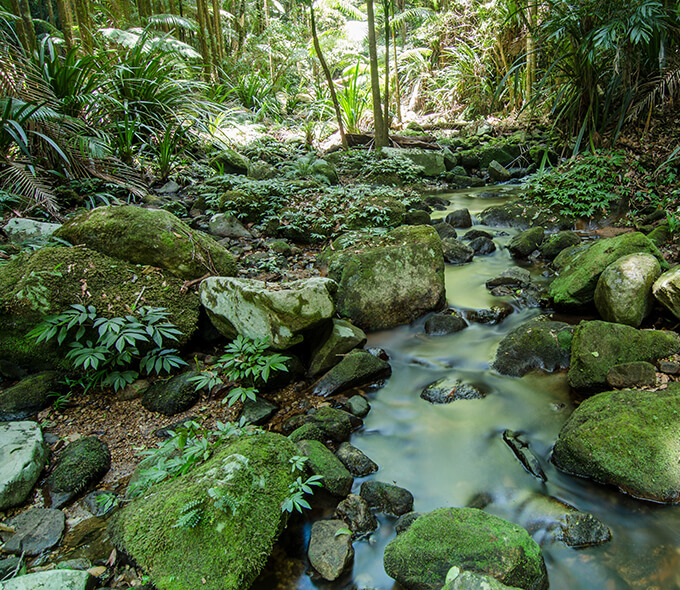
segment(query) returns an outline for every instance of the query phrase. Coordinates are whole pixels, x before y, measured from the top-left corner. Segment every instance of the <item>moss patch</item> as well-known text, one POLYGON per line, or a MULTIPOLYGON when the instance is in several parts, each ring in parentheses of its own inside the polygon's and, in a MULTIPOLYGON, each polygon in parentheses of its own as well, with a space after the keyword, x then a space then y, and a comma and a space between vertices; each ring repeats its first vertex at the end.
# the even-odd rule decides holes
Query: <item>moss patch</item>
POLYGON ((558 468, 566 472, 616 486, 623 491, 640 498, 668 503, 680 501, 680 472, 677 465, 680 460, 680 385, 672 382, 666 390, 652 392, 631 390, 611 391, 598 394, 586 400, 577 408, 563 428, 553 450, 553 461, 558 468))
POLYGON ((291 472, 289 459, 300 453, 292 442, 277 434, 262 432, 238 438, 214 454, 211 459, 182 476, 150 488, 143 496, 127 505, 115 516, 110 528, 114 542, 123 549, 149 574, 158 590, 184 590, 191 588, 210 590, 241 590, 248 588, 263 567, 286 520, 280 505, 288 495, 288 487, 297 476, 291 472), (183 508, 191 502, 202 499, 202 518, 194 528, 173 528, 183 508), (207 495, 208 488, 220 488, 238 500, 236 512, 219 510, 207 495), (241 457, 247 460, 245 466, 241 457))
POLYGON ((547 573, 540 548, 523 528, 473 508, 442 508, 421 516, 415 520, 408 530, 395 538, 385 549, 384 562, 386 572, 409 590, 439 590, 445 583, 447 572, 454 566, 477 573, 490 575, 505 584, 529 590, 542 590, 548 588, 547 573))

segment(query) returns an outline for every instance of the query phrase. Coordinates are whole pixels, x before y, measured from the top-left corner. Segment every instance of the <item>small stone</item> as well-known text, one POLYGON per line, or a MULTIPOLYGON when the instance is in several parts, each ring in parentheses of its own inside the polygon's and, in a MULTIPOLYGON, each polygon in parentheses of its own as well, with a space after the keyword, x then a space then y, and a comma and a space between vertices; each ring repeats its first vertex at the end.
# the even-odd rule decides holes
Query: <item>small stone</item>
POLYGON ((361 497, 365 499, 372 508, 375 508, 387 514, 391 514, 396 516, 400 516, 412 511, 414 498, 412 494, 407 490, 392 484, 376 481, 367 481, 362 483, 360 490, 361 497))
POLYGON ((523 259, 528 258, 543 242, 545 234, 543 227, 533 227, 515 236, 509 243, 507 247, 513 257, 523 259))
POLYGON ((448 238, 441 241, 444 259, 447 263, 459 265, 470 262, 474 256, 474 249, 456 239, 450 239, 448 238))
POLYGON ((95 517, 102 517, 108 515, 114 508, 116 503, 115 501, 118 495, 110 491, 97 490, 88 494, 83 500, 83 502, 91 514, 95 517))
POLYGON ((169 180, 160 188, 155 191, 159 194, 165 195, 177 193, 180 189, 180 187, 174 180, 169 180))
POLYGON ((379 470, 379 466, 364 454, 361 450, 344 441, 338 448, 336 455, 354 477, 364 477, 379 470))
POLYGON ((488 172, 491 179, 496 182, 506 182, 512 178, 512 173, 506 168, 496 161, 494 160, 488 165, 488 172))
POLYGON ((487 309, 471 310, 466 313, 466 318, 470 321, 476 323, 491 325, 499 324, 513 312, 511 304, 503 303, 487 309))
POLYGON ((636 362, 626 363, 613 366, 608 372, 606 378, 607 384, 613 388, 623 389, 624 388, 655 386, 657 381, 655 367, 651 363, 640 361, 636 362))
POLYGON ((315 349, 313 350, 308 373, 311 376, 317 376, 331 369, 342 361, 344 356, 354 349, 363 346, 366 341, 366 335, 363 331, 346 320, 337 319, 333 319, 331 331, 315 349))
POLYGON ((341 362, 328 371, 312 388, 312 394, 326 397, 331 396, 356 386, 362 385, 388 377, 391 373, 391 367, 388 363, 364 350, 354 350, 345 356, 341 362))
POLYGON ((471 241, 481 237, 486 238, 491 240, 494 236, 490 232, 483 230, 476 229, 472 229, 467 232, 463 235, 462 239, 466 241, 471 241))
POLYGON ((255 400, 247 399, 244 401, 240 416, 246 423, 258 426, 262 425, 269 421, 278 411, 279 407, 258 395, 255 400))
POLYGON ((450 224, 443 221, 433 226, 439 236, 442 240, 447 239, 457 239, 457 232, 450 224))
POLYGON ((311 565, 326 581, 333 581, 337 579, 353 560, 352 534, 343 534, 342 530, 348 528, 343 520, 324 520, 313 523, 312 527, 308 551, 308 557, 311 565))
POLYGON ((195 371, 190 371, 164 380, 159 380, 153 383, 144 393, 142 400, 142 404, 147 410, 170 416, 186 411, 195 405, 200 398, 201 393, 196 388, 196 383, 191 380, 199 374, 195 371))
POLYGON ((210 233, 223 238, 252 238, 251 234, 235 216, 222 213, 217 213, 210 218, 209 225, 210 233))
POLYGON ((468 243, 473 250, 476 255, 486 255, 490 254, 496 250, 496 246, 494 242, 488 238, 482 237, 473 239, 468 243))
POLYGON ((451 313, 439 313, 434 315, 426 320, 424 328, 427 335, 448 335, 462 330, 468 326, 467 322, 456 312, 451 313))
POLYGON ((364 418, 368 414, 370 410, 370 405, 363 396, 358 394, 353 396, 347 401, 346 406, 347 410, 351 413, 360 418, 364 418))
POLYGON ((317 441, 304 440, 297 443, 302 455, 306 456, 308 460, 307 464, 313 474, 323 476, 322 485, 328 492, 335 496, 344 497, 350 492, 353 482, 353 477, 338 458, 327 448, 321 443, 317 441))
POLYGON ((421 398, 434 404, 445 404, 460 400, 482 399, 486 395, 475 387, 469 384, 465 384, 460 380, 447 377, 438 380, 424 388, 420 395, 421 398))
POLYGON ((33 508, 2 523, 7 527, 14 529, 16 533, 0 533, 3 543, 3 551, 17 555, 25 554, 31 556, 39 555, 43 552, 56 546, 61 538, 65 528, 65 514, 59 510, 37 508, 33 508))
POLYGON ((676 361, 665 361, 663 360, 659 362, 659 371, 666 374, 673 375, 680 373, 680 363, 676 361))
POLYGON ((446 216, 446 222, 450 224, 453 228, 468 228, 472 226, 472 222, 470 213, 468 209, 460 209, 454 211, 450 213, 446 216))
POLYGON ((486 282, 487 289, 492 289, 496 287, 503 286, 517 287, 522 288, 528 286, 531 282, 530 272, 526 269, 518 267, 512 267, 500 273, 497 277, 490 279, 486 282))
POLYGON ((338 505, 335 510, 334 517, 345 521, 355 536, 361 536, 376 530, 378 526, 377 520, 371 511, 367 502, 359 496, 354 494, 350 494, 342 501, 338 505))

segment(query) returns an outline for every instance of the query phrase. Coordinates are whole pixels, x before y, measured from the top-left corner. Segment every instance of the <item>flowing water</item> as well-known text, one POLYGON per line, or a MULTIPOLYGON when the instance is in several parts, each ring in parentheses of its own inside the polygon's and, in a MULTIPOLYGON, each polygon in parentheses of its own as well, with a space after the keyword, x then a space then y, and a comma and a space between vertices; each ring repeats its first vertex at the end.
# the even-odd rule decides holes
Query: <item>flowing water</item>
MULTIPOLYGON (((380 346, 388 352, 393 372, 385 387, 370 395, 371 410, 361 431, 355 434, 351 442, 381 466, 379 472, 370 477, 410 489, 415 498, 415 511, 425 512, 443 506, 465 506, 478 492, 490 495, 494 502, 485 510, 510 520, 517 519, 520 501, 532 492, 555 497, 595 516, 610 527, 613 540, 601 546, 577 550, 557 543, 543 547, 552 590, 617 589, 627 588, 668 590, 680 588, 680 508, 637 501, 608 488, 562 474, 550 464, 550 451, 562 426, 574 408, 564 373, 552 375, 532 374, 519 379, 500 376, 489 368, 499 342, 514 327, 540 313, 537 309, 518 309, 499 325, 472 324, 463 331, 447 336, 425 336, 422 321, 370 336, 368 346, 380 346), (448 374, 473 384, 488 394, 484 399, 456 401, 447 405, 433 405, 418 397, 423 387, 448 374), (544 483, 527 473, 501 438, 505 428, 521 432, 540 461, 548 480, 544 483)), ((493 255, 476 257, 471 264, 458 267, 446 266, 446 297, 453 308, 482 310, 500 302, 483 286, 487 280, 514 264, 507 250, 501 247, 493 255)), ((394 537, 393 520, 382 517, 379 529, 367 540, 356 542, 352 576, 334 584, 314 582, 305 574, 297 580, 297 589, 370 588, 385 590, 400 588, 385 573, 381 562, 385 545, 394 537)), ((451 210, 467 206, 473 214, 508 197, 501 189, 490 195, 488 189, 442 195, 452 200, 451 210)), ((496 245, 506 244, 511 235, 497 236, 496 245)), ((540 281, 541 268, 532 268, 533 276, 540 281)), ((362 480, 355 481, 357 491, 362 480)))

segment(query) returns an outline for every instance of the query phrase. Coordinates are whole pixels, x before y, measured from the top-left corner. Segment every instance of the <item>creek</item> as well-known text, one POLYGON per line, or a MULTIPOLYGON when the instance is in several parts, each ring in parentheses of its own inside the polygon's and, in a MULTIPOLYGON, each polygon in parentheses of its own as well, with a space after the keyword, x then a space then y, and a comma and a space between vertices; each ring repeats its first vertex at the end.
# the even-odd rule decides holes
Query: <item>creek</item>
MULTIPOLYGON (((635 500, 610 488, 560 473, 550 462, 551 450, 561 428, 575 407, 564 372, 550 375, 532 373, 520 379, 502 376, 490 369, 499 341, 511 330, 542 311, 514 306, 514 313, 497 325, 472 324, 461 332, 446 336, 427 336, 423 331, 424 318, 410 325, 370 335, 367 346, 380 346, 388 352, 393 373, 383 388, 369 395, 372 410, 351 442, 381 466, 379 472, 369 478, 394 483, 411 491, 415 498, 414 511, 425 512, 444 506, 465 506, 480 492, 493 499, 486 511, 517 522, 522 499, 533 493, 552 496, 598 518, 612 530, 612 541, 596 547, 575 550, 558 543, 543 545, 540 531, 533 538, 542 545, 552 590, 680 589, 680 508, 635 500), (433 405, 418 396, 425 386, 449 374, 488 393, 484 399, 455 401, 447 405, 433 405), (506 428, 522 433, 548 477, 545 483, 526 472, 502 438, 506 428)), ((471 264, 446 268, 446 291, 449 304, 456 309, 484 309, 509 298, 493 297, 484 283, 515 263, 504 247, 516 230, 494 229, 498 250, 489 256, 476 256, 471 264)), ((394 520, 381 516, 379 529, 367 540, 356 541, 353 574, 334 584, 314 581, 304 573, 294 587, 301 590, 349 588, 387 590, 402 588, 384 573, 382 558, 385 546, 394 536, 394 520)), ((440 195, 451 200, 450 210, 467 207, 473 214, 504 201, 513 189, 498 187, 490 194, 489 189, 461 191, 440 195)), ((535 279, 541 281, 542 267, 528 267, 535 279)), ((438 212, 433 217, 445 216, 447 212, 438 212)), ((355 481, 355 491, 363 480, 355 481)))

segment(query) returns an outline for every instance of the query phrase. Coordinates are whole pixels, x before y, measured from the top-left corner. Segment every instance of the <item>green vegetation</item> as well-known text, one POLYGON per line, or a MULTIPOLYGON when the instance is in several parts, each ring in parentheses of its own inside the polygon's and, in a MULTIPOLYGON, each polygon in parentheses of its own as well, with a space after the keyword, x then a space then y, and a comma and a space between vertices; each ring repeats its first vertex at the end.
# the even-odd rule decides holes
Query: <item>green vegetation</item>
POLYGON ((169 314, 165 309, 141 307, 134 314, 111 318, 99 316, 95 307, 76 304, 59 314, 50 317, 28 334, 35 339, 37 344, 55 339, 59 345, 68 344, 69 350, 65 356, 73 368, 83 373, 80 382, 86 391, 93 387, 112 387, 116 392, 137 379, 140 373, 161 375, 187 363, 178 356, 177 349, 167 347, 167 341, 176 341, 181 332, 167 320, 169 314))

